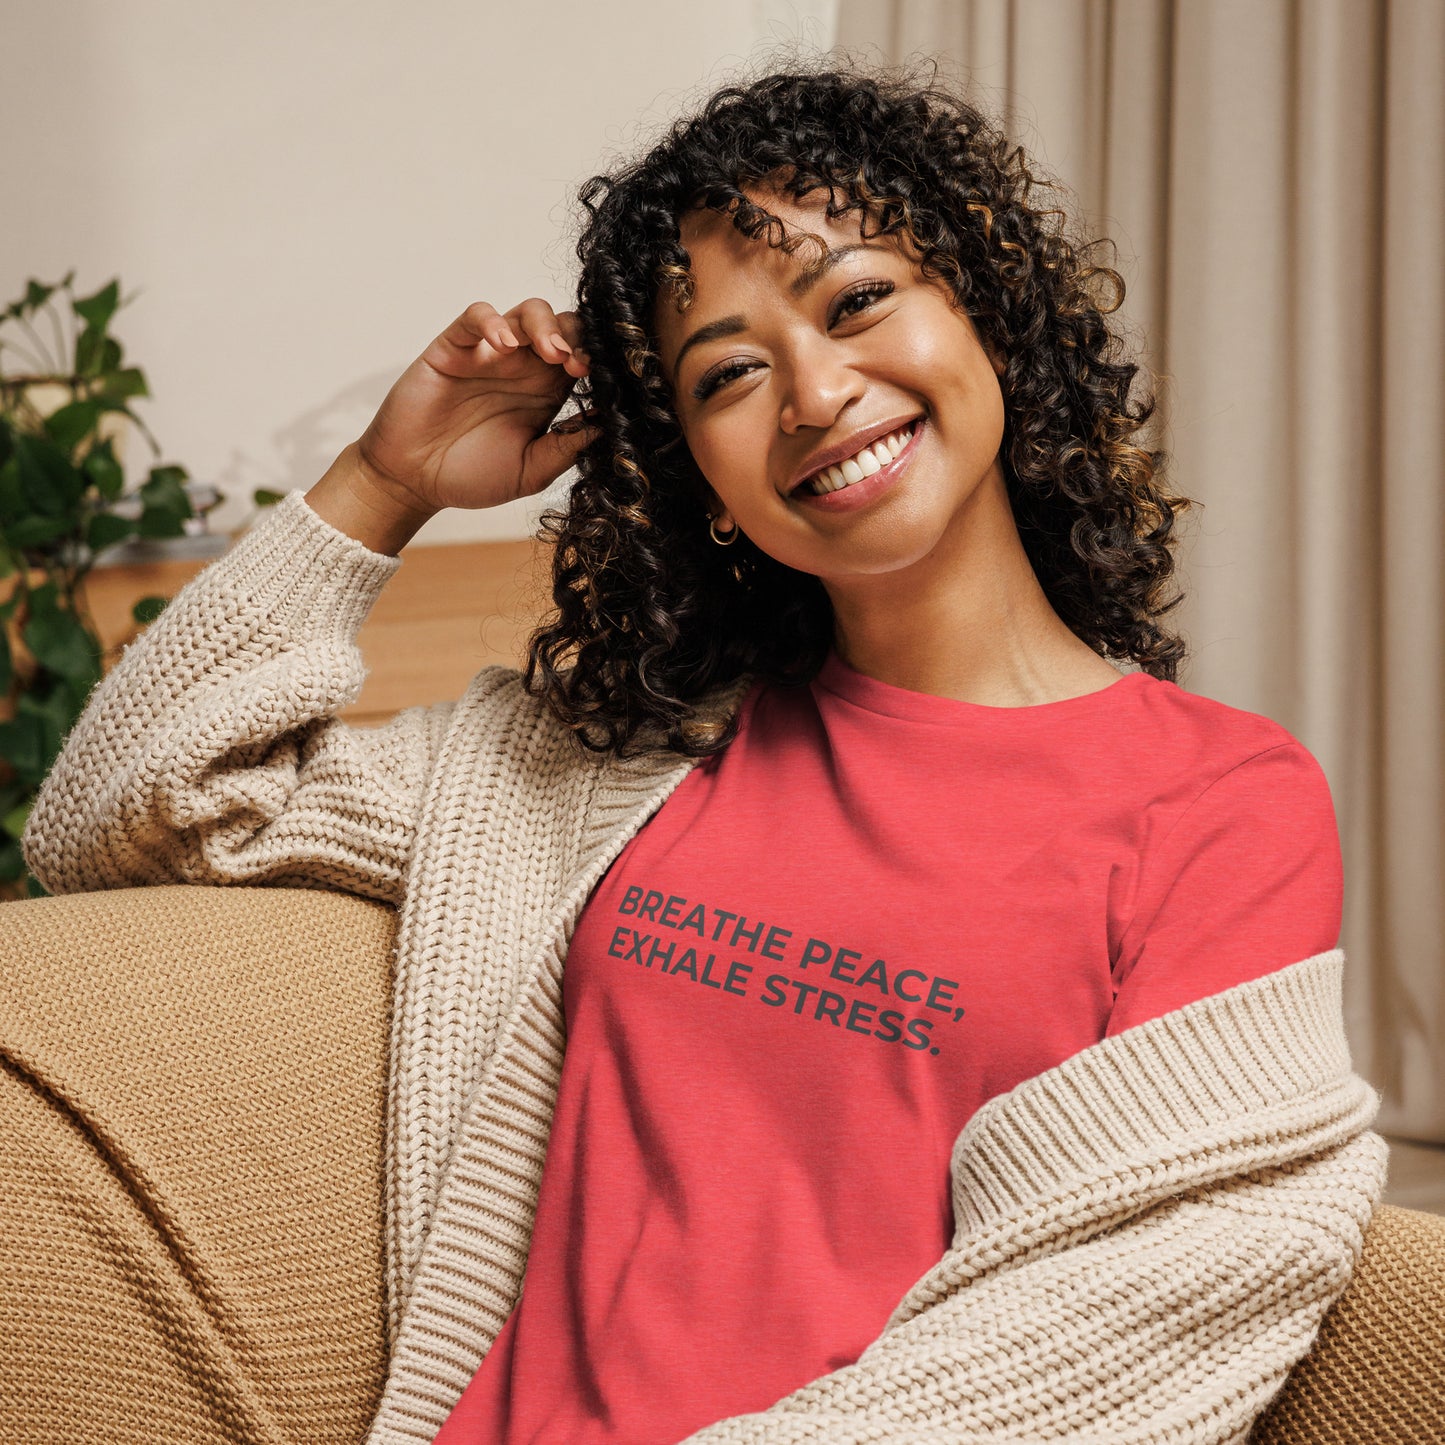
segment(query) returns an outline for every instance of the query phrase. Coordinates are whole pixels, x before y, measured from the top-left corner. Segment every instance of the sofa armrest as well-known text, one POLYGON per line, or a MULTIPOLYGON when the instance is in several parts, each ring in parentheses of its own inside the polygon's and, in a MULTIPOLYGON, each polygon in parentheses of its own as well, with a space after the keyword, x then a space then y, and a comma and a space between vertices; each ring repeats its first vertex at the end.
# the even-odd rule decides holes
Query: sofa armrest
POLYGON ((1370 1445, 1438 1445, 1445 1436, 1445 1216, 1380 1204, 1365 1235, 1361 1257, 1346 1290, 1325 1317, 1311 1350, 1293 1369, 1283 1389, 1250 1434, 1250 1445, 1337 1445, 1368 1441, 1370 1445))
POLYGON ((394 909, 375 900, 317 889, 169 884, 0 903, 0 1315, 7 1335, 0 1377, 0 1438, 12 1445, 44 1441, 339 1441, 360 1439, 377 1407, 384 1372, 383 1151, 394 909))

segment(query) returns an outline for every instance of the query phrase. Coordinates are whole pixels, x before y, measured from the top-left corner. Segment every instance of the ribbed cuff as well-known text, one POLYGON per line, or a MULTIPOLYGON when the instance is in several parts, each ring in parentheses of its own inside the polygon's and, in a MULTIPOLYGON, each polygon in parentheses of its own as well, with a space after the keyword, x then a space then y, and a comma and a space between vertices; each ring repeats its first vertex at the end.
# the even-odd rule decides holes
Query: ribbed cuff
POLYGON ((322 518, 305 500, 302 491, 291 491, 259 517, 212 566, 216 579, 231 585, 252 605, 261 600, 283 615, 299 637, 334 636, 339 630, 354 638, 384 587, 402 566, 403 558, 375 552, 322 518))
MULTIPOLYGON (((1280 1134, 1288 1136, 1290 1105, 1350 1083, 1351 1063, 1342 1012, 1343 949, 1312 956, 1119 1033, 985 1102, 970 1119, 952 1151, 958 1229, 970 1231, 1122 1158, 1147 1158, 1233 1120, 1280 1108, 1280 1134)), ((1344 1088, 1339 1107, 1358 1113, 1357 1089, 1344 1088)))

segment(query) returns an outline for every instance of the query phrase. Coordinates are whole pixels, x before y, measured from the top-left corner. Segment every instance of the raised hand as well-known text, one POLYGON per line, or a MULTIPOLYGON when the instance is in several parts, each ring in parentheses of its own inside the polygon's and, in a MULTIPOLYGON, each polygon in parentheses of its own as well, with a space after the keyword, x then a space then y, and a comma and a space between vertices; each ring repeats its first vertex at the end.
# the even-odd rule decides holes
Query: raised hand
POLYGON ((486 508, 539 492, 569 468, 596 429, 586 425, 562 432, 551 427, 577 380, 588 373, 588 357, 580 348, 580 324, 575 311, 555 312, 545 300, 530 297, 503 314, 484 300, 471 304, 399 377, 356 445, 360 460, 377 484, 394 489, 401 502, 435 512, 447 507, 486 508))

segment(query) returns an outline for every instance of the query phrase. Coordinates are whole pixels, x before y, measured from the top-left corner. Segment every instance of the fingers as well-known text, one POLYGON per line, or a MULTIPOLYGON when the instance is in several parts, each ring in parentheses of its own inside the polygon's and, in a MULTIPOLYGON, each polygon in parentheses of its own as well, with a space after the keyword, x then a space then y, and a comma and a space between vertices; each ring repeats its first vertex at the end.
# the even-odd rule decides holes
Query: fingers
POLYGON ((576 430, 560 426, 551 429, 538 436, 529 449, 529 462, 536 470, 535 490, 547 487, 571 467, 577 464, 578 457, 585 446, 596 434, 597 428, 584 427, 576 430))
POLYGON ((576 311, 567 310, 556 314, 559 329, 576 354, 582 357, 584 362, 590 360, 582 345, 582 330, 580 317, 576 311))
POLYGON ((496 353, 501 354, 514 348, 519 340, 496 308, 484 301, 472 303, 441 335, 439 340, 461 350, 473 350, 483 341, 496 353))
POLYGON ((550 366, 558 367, 574 380, 587 376, 592 362, 581 346, 582 334, 581 320, 575 311, 556 312, 536 295, 504 314, 489 302, 475 301, 423 352, 423 360, 452 377, 485 376, 498 359, 530 351, 550 366))
POLYGON ((526 346, 547 363, 558 366, 575 379, 589 374, 590 360, 581 348, 580 319, 574 311, 557 312, 542 298, 530 298, 503 314, 485 300, 473 303, 437 338, 444 348, 451 348, 452 364, 468 371, 497 357, 513 354, 526 346))
POLYGON ((580 321, 575 312, 567 311, 558 314, 543 298, 529 298, 508 312, 503 320, 519 337, 519 341, 531 345, 533 350, 544 359, 562 366, 571 375, 579 377, 587 373, 589 362, 585 352, 580 349, 580 321))

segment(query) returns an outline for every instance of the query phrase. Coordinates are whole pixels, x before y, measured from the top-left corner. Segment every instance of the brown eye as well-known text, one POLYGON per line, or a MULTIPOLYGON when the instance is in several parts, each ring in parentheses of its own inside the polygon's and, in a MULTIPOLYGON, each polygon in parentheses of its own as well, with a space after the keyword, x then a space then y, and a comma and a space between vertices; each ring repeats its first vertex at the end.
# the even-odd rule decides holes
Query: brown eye
POLYGON ((892 292, 895 288, 893 283, 888 281, 877 281, 864 284, 846 293, 841 297, 832 320, 832 324, 849 316, 859 314, 866 306, 851 309, 851 303, 860 299, 869 303, 892 292))
MULTIPOLYGON (((838 301, 829 324, 836 325, 839 321, 861 313, 875 300, 892 293, 896 289, 892 281, 874 281, 862 284, 845 293, 838 301), (854 301, 865 303, 854 307, 854 301)), ((722 386, 753 368, 743 362, 733 361, 724 363, 701 379, 691 391, 697 401, 704 401, 722 386)))
POLYGON ((704 377, 693 389, 693 397, 699 401, 704 400, 723 384, 737 375, 745 372, 751 368, 740 362, 730 362, 724 364, 704 377))

